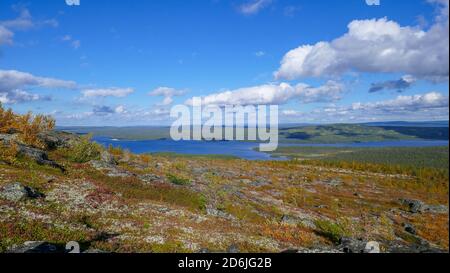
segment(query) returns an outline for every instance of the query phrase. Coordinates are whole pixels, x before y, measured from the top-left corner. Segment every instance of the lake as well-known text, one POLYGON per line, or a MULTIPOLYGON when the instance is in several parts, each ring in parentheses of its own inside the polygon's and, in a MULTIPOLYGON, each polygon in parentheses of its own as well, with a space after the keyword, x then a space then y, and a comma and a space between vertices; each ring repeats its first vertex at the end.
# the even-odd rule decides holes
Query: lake
MULTIPOLYGON (((181 154, 204 155, 224 155, 237 157, 250 160, 284 160, 287 158, 273 158, 270 154, 253 150, 258 147, 258 143, 234 141, 185 141, 161 140, 117 140, 105 137, 94 137, 93 140, 102 145, 106 146, 113 145, 115 148, 119 146, 132 152, 137 154, 167 152, 181 154)), ((409 141, 395 141, 375 142, 353 143, 329 144, 280 144, 280 146, 324 147, 419 147, 448 146, 450 141, 407 140, 409 141)))

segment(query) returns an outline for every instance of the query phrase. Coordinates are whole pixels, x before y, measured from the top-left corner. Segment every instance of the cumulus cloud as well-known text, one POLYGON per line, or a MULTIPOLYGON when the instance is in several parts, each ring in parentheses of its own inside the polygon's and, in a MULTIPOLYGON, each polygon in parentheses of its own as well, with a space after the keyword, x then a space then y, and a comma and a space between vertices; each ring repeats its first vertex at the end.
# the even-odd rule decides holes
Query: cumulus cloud
POLYGON ((440 12, 432 26, 427 30, 409 26, 401 26, 397 23, 386 18, 366 20, 354 20, 348 26, 348 32, 342 36, 330 42, 322 41, 312 45, 302 45, 288 52, 282 59, 280 68, 274 74, 277 79, 285 78, 291 80, 303 77, 323 77, 338 76, 344 73, 352 71, 374 73, 406 73, 418 78, 423 78, 438 81, 448 80, 449 70, 449 43, 448 0, 432 0, 431 2, 440 7, 440 12))
POLYGON ((241 13, 248 15, 256 14, 260 12, 260 11, 268 6, 272 3, 272 0, 251 0, 239 6, 239 8, 238 8, 241 13))
POLYGON ((378 92, 384 90, 395 90, 399 92, 403 92, 406 89, 410 88, 416 81, 414 77, 407 75, 400 78, 402 79, 397 80, 385 81, 376 83, 372 83, 371 87, 369 90, 370 93, 378 92))
MULTIPOLYGON (((269 84, 226 91, 212 94, 202 97, 202 103, 205 105, 217 105, 221 106, 230 105, 259 105, 280 104, 284 104, 293 99, 297 99, 304 103, 325 102, 335 101, 339 100, 344 90, 344 86, 340 83, 333 81, 329 81, 322 86, 314 87, 301 83, 293 86, 287 83, 273 84, 269 84)), ((188 100, 185 104, 192 105, 192 99, 188 100)))
POLYGON ((114 117, 118 118, 125 115, 129 113, 129 111, 123 105, 119 105, 114 107, 113 106, 101 105, 94 105, 91 111, 81 112, 82 113, 69 114, 65 114, 62 112, 57 113, 59 117, 60 118, 64 120, 64 119, 68 119, 85 120, 89 118, 101 117, 103 118, 114 117))
POLYGON ((292 119, 298 122, 355 122, 383 120, 441 120, 448 119, 449 111, 449 97, 437 92, 429 92, 429 93, 406 96, 398 96, 394 99, 382 101, 365 103, 359 102, 354 103, 349 106, 329 106, 322 109, 317 109, 310 112, 302 112, 295 110, 288 109, 281 112, 282 116, 287 119, 292 119))
POLYGON ((17 71, 18 70, 0 70, 0 90, 7 90, 21 88, 29 86, 35 86, 51 88, 76 88, 76 83, 72 81, 67 81, 53 78, 41 77, 35 76, 29 73, 17 71))
POLYGON ((69 113, 59 112, 55 114, 58 124, 71 125, 71 126, 80 125, 84 126, 91 125, 99 125, 97 124, 116 126, 124 125, 128 126, 137 125, 160 125, 164 123, 170 124, 170 109, 164 107, 146 108, 136 108, 134 107, 129 109, 123 105, 114 106, 102 105, 96 105, 89 111, 77 113, 69 113))
POLYGON ((57 88, 66 89, 72 89, 76 87, 76 83, 72 81, 67 81, 58 79, 35 76, 29 73, 12 70, 0 70, 0 100, 4 103, 16 103, 46 99, 49 97, 44 97, 39 95, 30 93, 25 90, 38 87, 45 88, 49 88, 53 89, 57 88))
POLYGON ((38 94, 35 94, 27 92, 23 90, 11 90, 13 91, 7 93, 5 92, 0 92, 0 102, 4 104, 13 104, 23 102, 33 101, 44 100, 50 100, 50 96, 42 96, 38 94))
POLYGON ((107 97, 116 97, 120 98, 125 97, 129 95, 135 91, 131 88, 117 88, 113 87, 111 88, 96 88, 86 89, 82 90, 83 98, 107 97))
POLYGON ((115 106, 117 107, 112 107, 104 105, 97 105, 93 107, 92 114, 100 116, 108 115, 113 114, 123 114, 128 113, 123 105, 115 106))
POLYGON ((178 90, 174 88, 164 87, 158 87, 150 92, 149 95, 152 96, 159 96, 164 97, 163 101, 159 104, 163 106, 164 106, 172 104, 173 100, 173 97, 177 96, 181 96, 185 94, 186 92, 186 90, 178 90))
POLYGON ((353 103, 351 107, 352 110, 361 110, 365 111, 370 110, 380 110, 384 112, 405 112, 420 111, 430 109, 448 108, 449 104, 449 98, 437 92, 432 92, 420 95, 404 96, 399 96, 395 99, 379 102, 371 103, 353 103))

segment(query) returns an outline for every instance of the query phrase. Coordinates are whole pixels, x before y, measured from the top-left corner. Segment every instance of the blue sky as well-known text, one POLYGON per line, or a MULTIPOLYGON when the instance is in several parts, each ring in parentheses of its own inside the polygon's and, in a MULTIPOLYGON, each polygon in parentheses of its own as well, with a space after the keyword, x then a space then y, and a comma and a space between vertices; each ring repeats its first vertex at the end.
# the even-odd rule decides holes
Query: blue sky
POLYGON ((280 105, 280 122, 355 122, 379 120, 448 120, 448 0, 416 0, 412 1, 382 0, 379 6, 368 6, 364 0, 331 1, 293 0, 241 0, 143 1, 81 0, 80 6, 69 6, 62 0, 41 1, 29 0, 25 2, 0 0, 0 102, 20 112, 30 111, 54 115, 59 125, 148 125, 169 124, 168 113, 171 105, 184 103, 194 96, 201 96, 213 104, 239 103, 248 104, 255 102, 280 105))

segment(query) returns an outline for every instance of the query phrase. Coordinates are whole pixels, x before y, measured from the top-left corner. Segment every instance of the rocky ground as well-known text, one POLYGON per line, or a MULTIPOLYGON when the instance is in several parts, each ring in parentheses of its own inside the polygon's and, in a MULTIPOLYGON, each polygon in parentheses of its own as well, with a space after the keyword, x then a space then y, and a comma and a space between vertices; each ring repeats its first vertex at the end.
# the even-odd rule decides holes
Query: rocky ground
MULTIPOLYGON (((204 157, 135 155, 117 150, 104 150, 98 158, 80 164, 70 161, 66 150, 79 138, 68 134, 51 132, 40 136, 47 145, 47 150, 19 145, 20 159, 13 163, 0 159, 0 252, 52 252, 65 251, 66 242, 75 241, 81 245, 81 251, 94 252, 337 252, 435 252, 448 251, 448 179, 423 177, 419 175, 358 171, 351 169, 327 168, 295 161, 281 162, 262 162, 204 157)), ((0 142, 11 143, 14 135, 2 134, 0 142)))

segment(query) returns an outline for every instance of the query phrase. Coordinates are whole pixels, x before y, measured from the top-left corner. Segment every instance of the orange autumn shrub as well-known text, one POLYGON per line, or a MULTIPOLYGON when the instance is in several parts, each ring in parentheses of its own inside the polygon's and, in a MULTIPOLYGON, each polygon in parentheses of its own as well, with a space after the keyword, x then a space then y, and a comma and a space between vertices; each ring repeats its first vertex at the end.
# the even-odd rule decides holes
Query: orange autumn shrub
POLYGON ((25 143, 32 146, 40 148, 44 148, 44 144, 38 139, 38 134, 45 131, 53 130, 55 126, 55 121, 52 117, 43 115, 37 115, 33 116, 31 112, 23 115, 15 114, 11 109, 5 110, 0 103, 0 134, 11 134, 13 133, 18 134, 20 140, 25 143))

